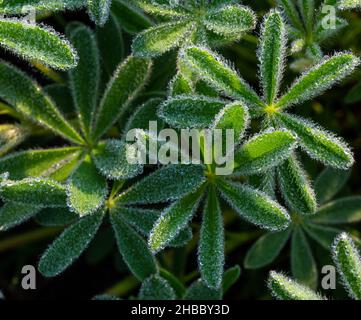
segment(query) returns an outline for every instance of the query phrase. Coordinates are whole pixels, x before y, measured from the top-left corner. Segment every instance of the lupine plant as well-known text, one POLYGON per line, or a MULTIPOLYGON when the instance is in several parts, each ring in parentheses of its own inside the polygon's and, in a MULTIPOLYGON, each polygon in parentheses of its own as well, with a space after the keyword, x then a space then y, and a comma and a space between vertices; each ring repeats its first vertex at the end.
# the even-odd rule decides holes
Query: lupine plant
MULTIPOLYGON (((333 259, 341 279, 341 283, 351 298, 357 300, 361 300, 361 259, 358 251, 351 237, 346 233, 342 233, 337 237, 335 238, 332 249, 333 259)), ((292 280, 282 274, 272 271, 271 270, 268 281, 268 286, 273 296, 278 299, 285 300, 320 300, 327 299, 309 288, 292 280)))
MULTIPOLYGON (((313 290, 319 288, 318 275, 322 260, 317 251, 323 249, 332 250, 334 262, 351 297, 361 299, 360 260, 356 246, 360 243, 357 225, 361 220, 361 200, 344 187, 355 162, 352 148, 342 139, 303 116, 314 116, 315 105, 320 106, 325 90, 330 95, 349 86, 342 81, 359 66, 360 58, 350 51, 324 53, 320 46, 341 29, 347 30, 347 21, 338 17, 336 30, 324 29, 322 5, 333 5, 337 10, 357 9, 360 1, 273 1, 274 8, 264 1, 244 2, 230 0, 4 0, 0 4, 0 44, 5 55, 0 62, 0 251, 51 236, 56 237, 40 257, 38 245, 29 251, 37 258, 37 269, 46 278, 62 279, 82 265, 75 260, 107 261, 106 273, 119 272, 124 280, 108 289, 98 288, 87 297, 99 300, 116 300, 120 297, 135 300, 217 300, 227 297, 228 290, 238 294, 246 283, 270 264, 275 268, 286 260, 285 248, 290 239, 290 270, 296 281, 273 271, 269 275, 268 285, 272 294, 278 299, 324 299, 313 290), (192 130, 191 144, 199 147, 199 155, 184 162, 154 160, 151 150, 146 150, 147 163, 134 162, 140 154, 136 144, 128 141, 128 133, 133 132, 160 153, 182 156, 184 152, 161 137, 162 128, 178 133, 185 129, 192 130), (290 54, 313 60, 308 68, 293 81, 287 60, 290 54), (250 68, 258 69, 259 93, 243 77, 242 73, 250 68), (234 143, 229 150, 226 136, 208 141, 219 130, 233 132, 234 143), (37 21, 26 21, 26 15, 35 9, 37 21), (159 127, 155 135, 150 129, 151 121, 159 127), (246 266, 241 278, 239 263, 246 266), (78 12, 80 21, 72 21, 78 12), (258 28, 256 15, 262 20, 258 28), (117 262, 110 265, 109 257, 117 262), (249 34, 257 28, 257 35, 249 34)), ((353 89, 346 100, 355 104, 358 89, 353 89)), ((29 254, 25 249, 17 261, 25 262, 29 254)), ((10 256, 9 265, 1 263, 0 270, 14 267, 10 256)), ((334 122, 326 120, 325 125, 330 128, 334 122)), ((265 277, 259 277, 264 288, 265 277)), ((95 271, 92 277, 103 276, 95 271)))

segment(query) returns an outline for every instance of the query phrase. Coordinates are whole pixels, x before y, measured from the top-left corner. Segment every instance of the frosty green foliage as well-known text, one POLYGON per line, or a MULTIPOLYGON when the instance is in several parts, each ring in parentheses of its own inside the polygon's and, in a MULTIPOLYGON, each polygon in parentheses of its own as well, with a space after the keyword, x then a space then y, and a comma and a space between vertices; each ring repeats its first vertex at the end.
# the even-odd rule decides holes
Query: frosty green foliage
POLYGON ((220 290, 210 288, 201 280, 197 280, 199 281, 196 281, 188 288, 184 297, 184 300, 220 300, 222 297, 222 291, 220 290))
POLYGON ((84 26, 80 26, 71 31, 69 39, 70 39, 77 51, 79 56, 79 62, 77 68, 70 70, 69 75, 74 103, 78 113, 79 119, 83 133, 88 137, 91 129, 98 96, 98 91, 100 76, 99 53, 95 38, 93 32, 88 28, 84 26))
POLYGON ((69 211, 68 208, 44 208, 46 209, 41 209, 41 211, 37 213, 35 218, 36 222, 43 226, 51 226, 49 227, 58 226, 66 226, 76 222, 79 217, 76 213, 69 211))
POLYGON ((39 211, 38 207, 25 204, 16 203, 8 202, 3 205, 0 210, 0 231, 5 231, 27 220, 33 216, 39 211))
POLYGON ((233 267, 232 267, 225 271, 223 278, 222 285, 222 289, 224 295, 229 289, 230 289, 232 285, 236 283, 241 274, 241 268, 237 265, 233 267))
POLYGON ((115 123, 125 110, 127 106, 144 85, 149 76, 151 65, 151 61, 144 59, 130 56, 118 66, 112 78, 108 84, 100 105, 95 122, 95 126, 92 133, 93 139, 97 139, 102 135, 115 123))
POLYGON ((149 246, 153 252, 157 252, 164 248, 172 239, 176 237, 179 233, 187 224, 192 217, 194 213, 198 206, 200 199, 200 191, 197 192, 193 192, 189 194, 177 201, 165 210, 155 224, 149 238, 149 246))
POLYGON ((291 229, 289 228, 284 231, 273 233, 267 233, 258 239, 247 253, 244 263, 245 268, 253 269, 257 268, 261 268, 273 262, 274 260, 279 254, 285 245, 289 237, 291 229))
POLYGON ((62 207, 66 206, 66 191, 63 185, 60 184, 53 180, 37 178, 27 178, 17 181, 5 180, 0 183, 0 196, 4 202, 14 202, 31 206, 44 207, 62 207))
POLYGON ((88 2, 88 8, 89 14, 92 20, 98 25, 103 26, 106 22, 109 16, 110 12, 110 8, 112 0, 87 0, 88 2))
POLYGON ((136 150, 129 145, 121 141, 117 140, 108 140, 99 144, 94 151, 93 155, 94 162, 99 171, 106 177, 113 180, 129 179, 134 177, 141 173, 143 169, 142 165, 138 164, 130 164, 129 161, 131 159, 135 159, 136 154, 136 150))
POLYGON ((131 204, 144 204, 166 202, 178 199, 186 194, 195 190, 205 181, 204 174, 204 169, 202 165, 169 165, 161 168, 143 179, 138 183, 128 189, 125 193, 121 194, 119 199, 122 203, 131 204))
POLYGON ((57 11, 67 9, 75 9, 83 7, 86 3, 86 0, 3 0, 0 5, 0 13, 13 14, 20 14, 25 6, 30 6, 34 7, 38 11, 57 11))
POLYGON ((345 10, 352 9, 361 8, 361 1, 359 0, 339 0, 338 2, 338 6, 341 10, 345 10))
POLYGON ((244 185, 227 182, 222 182, 217 185, 223 196, 233 208, 238 213, 247 220, 265 229, 276 231, 286 229, 290 222, 290 218, 287 212, 277 203, 261 192, 250 188, 244 185))
POLYGON ((306 174, 294 156, 292 156, 283 162, 277 169, 279 182, 282 194, 286 201, 289 207, 295 211, 304 214, 312 214, 316 212, 317 206, 316 198, 312 187, 306 174))
POLYGON ((217 36, 220 41, 238 40, 245 33, 255 28, 256 19, 252 10, 247 7, 235 4, 222 5, 222 3, 216 4, 212 4, 207 1, 201 2, 196 1, 187 3, 186 7, 181 4, 171 5, 168 3, 158 3, 154 1, 138 0, 135 2, 145 11, 151 14, 163 16, 165 21, 153 27, 149 28, 137 35, 133 42, 132 49, 135 55, 143 57, 156 57, 174 48, 183 46, 190 43, 207 43, 212 45, 213 38, 217 36))
POLYGON ((35 25, 26 23, 16 20, 4 19, 0 19, 0 44, 6 48, 27 59, 35 59, 57 69, 63 70, 75 67, 77 63, 77 57, 75 52, 69 43, 54 31, 48 27, 42 27, 35 25))
POLYGON ((161 277, 156 275, 153 275, 145 280, 142 284, 139 295, 139 299, 144 300, 174 300, 176 297, 175 293, 172 287, 168 283, 168 282, 161 277))
POLYGON ((354 158, 350 149, 341 139, 336 137, 331 133, 321 128, 312 122, 304 119, 286 114, 279 114, 279 119, 284 126, 296 133, 299 139, 299 144, 308 155, 332 167, 342 169, 346 169, 352 166, 354 162, 354 158))
POLYGON ((47 277, 52 277, 57 275, 64 271, 70 264, 81 255, 95 235, 103 219, 104 212, 101 210, 91 215, 89 215, 81 219, 76 223, 66 229, 50 246, 41 257, 38 268, 43 275, 47 277))
POLYGON ((69 207, 81 216, 84 216, 92 213, 99 209, 104 202, 108 191, 105 178, 99 174, 89 155, 76 169, 69 178, 67 185, 67 195, 69 207))
POLYGON ((318 273, 317 268, 309 244, 305 235, 301 228, 295 226, 295 230, 293 231, 291 243, 291 267, 292 273, 297 280, 301 282, 301 283, 313 288, 317 287, 317 277, 318 273))
POLYGON ((210 188, 203 215, 202 227, 201 228, 199 250, 198 254, 199 266, 203 281, 211 288, 219 289, 222 280, 224 261, 224 238, 223 221, 220 206, 217 197, 216 192, 214 188, 210 188))
POLYGON ((307 287, 299 284, 291 279, 281 274, 274 271, 271 271, 269 275, 268 282, 268 286, 273 296, 278 299, 283 300, 323 300, 324 298, 307 287))
POLYGON ((179 95, 181 95, 192 94, 193 90, 191 82, 184 76, 179 72, 178 72, 171 81, 169 85, 169 96, 173 97, 179 95))
POLYGON ((3 61, 0 64, 0 97, 15 108, 18 112, 23 114, 31 120, 44 126, 68 139, 73 142, 82 144, 83 140, 81 137, 75 130, 64 118, 51 100, 42 90, 37 83, 32 80, 20 70, 3 61))
POLYGON ((333 258, 338 268, 338 270, 342 277, 343 283, 349 294, 353 299, 361 300, 361 260, 360 255, 351 238, 345 233, 341 233, 335 240, 333 247, 333 258))
POLYGON ((259 173, 279 164, 288 157, 296 146, 296 138, 290 131, 282 130, 270 130, 254 136, 248 141, 243 144, 239 151, 236 152, 235 157, 235 164, 236 172, 247 174, 254 174, 259 173))
POLYGON ((119 250, 124 260, 132 272, 138 279, 143 280, 152 274, 157 273, 157 268, 156 263, 154 258, 150 252, 145 241, 125 222, 121 216, 110 214, 111 221, 117 242, 119 250))

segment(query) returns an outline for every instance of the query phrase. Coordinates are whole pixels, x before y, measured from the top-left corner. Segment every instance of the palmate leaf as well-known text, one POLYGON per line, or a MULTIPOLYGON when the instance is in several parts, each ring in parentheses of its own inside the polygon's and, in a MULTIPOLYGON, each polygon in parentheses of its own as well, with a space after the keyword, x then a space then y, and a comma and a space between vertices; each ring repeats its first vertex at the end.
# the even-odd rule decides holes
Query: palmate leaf
POLYGON ((344 224, 355 223, 361 221, 361 196, 350 196, 333 201, 328 203, 321 207, 315 216, 311 218, 311 222, 331 225, 332 224, 344 224))
POLYGON ((305 286, 300 284, 289 278, 280 273, 274 272, 276 271, 271 271, 269 275, 268 282, 268 287, 275 298, 281 300, 324 300, 324 298, 312 290, 305 286))
POLYGON ((28 178, 17 181, 6 180, 1 182, 0 187, 0 196, 3 201, 8 201, 31 206, 44 207, 66 207, 66 190, 64 186, 55 181, 49 179, 35 178, 28 178))
POLYGON ((13 19, 0 19, 0 44, 6 48, 27 59, 34 59, 46 64, 56 69, 65 70, 75 67, 77 63, 77 58, 76 53, 69 43, 54 31, 48 27, 41 27, 37 25, 30 24, 13 19))
POLYGON ((188 193, 194 191, 205 182, 204 169, 202 165, 169 165, 164 167, 163 167, 149 175, 120 195, 118 200, 122 203, 131 204, 147 204, 172 201, 182 197, 188 193))
POLYGON ((93 150, 93 159, 96 166, 101 173, 103 175, 109 179, 115 180, 128 179, 132 178, 143 172, 142 171, 144 167, 140 164, 132 164, 128 161, 132 159, 136 160, 136 151, 132 146, 125 143, 119 140, 108 140, 98 144, 97 148, 93 150))
POLYGON ((188 47, 181 52, 180 59, 184 63, 203 80, 213 87, 229 96, 243 100, 250 110, 254 107, 259 108, 264 106, 263 103, 256 93, 233 69, 224 62, 220 56, 204 48, 194 47, 188 47))
POLYGON ((351 9, 361 8, 361 1, 359 0, 339 0, 338 3, 338 8, 342 10, 346 10, 351 9))
POLYGON ((300 227, 296 227, 293 232, 292 236, 291 247, 291 268, 293 276, 299 281, 304 284, 312 288, 317 287, 317 278, 318 274, 317 267, 308 242, 306 237, 304 233, 300 227))
POLYGON ((82 7, 86 4, 86 0, 3 0, 0 5, 0 13, 11 14, 19 14, 23 13, 23 7, 30 6, 36 9, 36 11, 57 11, 67 9, 74 10, 82 7))
POLYGON ((206 28, 218 34, 226 37, 229 36, 235 36, 240 39, 242 33, 254 29, 256 24, 256 19, 255 15, 252 10, 247 7, 238 5, 229 5, 227 6, 223 6, 219 8, 209 10, 205 16, 204 21, 206 28))
POLYGON ((360 63, 360 59, 350 53, 337 53, 330 57, 326 57, 318 64, 314 66, 300 77, 291 87, 286 94, 281 97, 277 103, 277 107, 284 109, 293 105, 302 103, 319 95, 332 86, 343 79, 353 71, 360 63))
POLYGON ((123 113, 130 102, 143 87, 149 76, 152 63, 150 60, 130 56, 118 66, 113 76, 108 85, 105 93, 100 104, 100 108, 97 115, 94 129, 92 133, 93 140, 98 140, 119 118, 123 113))
POLYGON ((117 215, 111 214, 110 217, 119 250, 123 258, 130 270, 138 279, 143 280, 153 274, 157 272, 157 266, 155 260, 148 247, 146 242, 124 221, 121 215, 117 215))
POLYGON ((285 57, 287 40, 286 37, 286 31, 285 24, 280 13, 277 11, 271 11, 264 19, 262 27, 260 45, 259 49, 260 71, 264 99, 266 103, 270 105, 273 104, 278 95, 279 88, 281 83, 285 57))
POLYGON ((332 168, 325 168, 319 175, 315 181, 314 188, 315 186, 315 190, 319 204, 325 203, 333 198, 344 186, 346 182, 350 175, 350 171, 334 169, 332 168))
POLYGON ((51 168, 55 166, 58 168, 80 155, 80 149, 76 147, 67 147, 65 148, 58 148, 42 150, 30 150, 13 153, 0 159, 0 173, 7 172, 9 173, 9 178, 15 180, 22 179, 28 176, 37 177, 44 175, 51 170, 51 168))
POLYGON ((194 90, 193 85, 193 83, 186 78, 181 72, 178 72, 173 78, 169 84, 169 95, 170 97, 174 97, 180 95, 188 95, 192 94, 194 90))
POLYGON ((273 231, 280 231, 287 228, 290 222, 290 217, 283 207, 282 207, 276 202, 272 200, 265 194, 257 190, 244 185, 218 180, 217 186, 221 193, 222 197, 224 197, 232 208, 242 217, 248 221, 261 227, 262 228, 273 231))
POLYGON ((190 36, 194 28, 194 23, 187 21, 178 21, 176 22, 171 22, 162 24, 158 26, 153 27, 146 30, 137 35, 133 41, 132 47, 132 51, 135 56, 142 57, 155 57, 160 55, 170 50, 179 46, 186 38, 190 36))
POLYGON ((73 263, 82 253, 87 247, 95 235, 103 220, 104 212, 101 210, 91 215, 88 215, 66 229, 63 232, 50 246, 44 253, 40 259, 38 269, 40 273, 47 277, 52 277, 58 275, 73 263))
POLYGON ((222 213, 221 210, 214 187, 210 187, 203 215, 202 227, 201 227, 199 248, 198 255, 198 263, 202 279, 210 288, 218 289, 221 285, 224 265, 224 233, 222 213))
POLYGON ((51 227, 58 226, 66 226, 76 222, 79 218, 79 216, 75 213, 66 208, 43 208, 45 209, 41 209, 41 211, 37 213, 35 218, 36 222, 43 226, 51 227))
POLYGON ((0 97, 15 108, 18 112, 22 114, 32 121, 41 125, 45 126, 51 130, 59 134, 65 138, 78 144, 83 143, 83 139, 64 118, 47 95, 42 91, 39 85, 18 69, 3 61, 0 64, 0 97))
POLYGON ((361 300, 361 260, 360 255, 352 240, 346 233, 341 233, 335 240, 333 247, 333 259, 338 268, 338 270, 342 277, 343 283, 349 294, 353 299, 361 300))
POLYGON ((7 202, 0 209, 0 231, 5 231, 15 226, 20 224, 34 216, 39 212, 40 208, 36 206, 33 206, 26 204, 7 202))
POLYGON ((175 292, 168 282, 163 278, 157 275, 153 275, 145 280, 142 284, 139 295, 139 300, 175 300, 176 298, 175 292))
POLYGON ((235 173, 248 174, 256 174, 278 165, 288 157, 296 146, 296 138, 290 131, 284 130, 270 130, 254 136, 241 147, 239 151, 236 152, 235 157, 235 173))
POLYGON ((88 137, 90 132, 97 102, 100 74, 99 54, 94 34, 87 26, 80 26, 71 31, 69 39, 71 40, 79 55, 79 61, 78 66, 70 71, 69 74, 70 86, 72 90, 73 99, 77 110, 79 119, 83 133, 88 137))
POLYGON ((316 224, 312 223, 307 223, 303 225, 304 229, 309 236, 324 248, 329 251, 331 248, 332 243, 334 239, 341 231, 342 230, 331 227, 316 224))
POLYGON ((277 0, 277 2, 284 11, 287 18, 291 24, 293 26, 299 30, 303 30, 303 24, 296 8, 296 4, 294 0, 277 0))
POLYGON ((317 204, 316 197, 311 184, 306 173, 298 162, 295 156, 291 156, 282 163, 277 169, 279 182, 281 191, 284 198, 290 208, 302 214, 314 214, 317 208, 317 204))
POLYGON ((319 127, 311 121, 302 118, 280 113, 277 116, 285 127, 297 134, 299 140, 298 141, 300 145, 311 157, 316 159, 331 167, 342 169, 348 169, 354 162, 352 153, 349 147, 340 139, 336 137, 331 133, 319 127))
POLYGON ((226 104, 224 101, 203 96, 176 96, 175 98, 171 98, 164 102, 161 106, 158 114, 162 119, 173 127, 182 129, 189 128, 200 128, 198 129, 208 128, 214 121, 216 116, 226 104))
POLYGON ((164 210, 162 214, 154 226, 149 238, 149 246, 153 252, 157 252, 161 250, 172 240, 177 236, 182 229, 184 229, 187 224, 192 217, 198 206, 200 199, 201 195, 201 191, 199 190, 196 192, 192 192, 175 202, 170 206, 164 210))
POLYGON ((86 157, 75 170, 69 178, 67 184, 67 202, 70 209, 82 216, 88 215, 98 210, 102 205, 108 192, 107 185, 105 178, 100 175, 97 170, 90 157, 86 155, 86 157))
POLYGON ((88 2, 88 11, 91 18, 97 25, 103 26, 106 22, 109 16, 110 12, 110 8, 112 1, 113 0, 87 0, 88 2))
POLYGON ((283 231, 274 233, 267 233, 258 239, 250 249, 247 253, 244 262, 244 267, 248 269, 254 269, 261 268, 273 262, 279 254, 285 245, 288 239, 291 232, 291 227, 283 231))

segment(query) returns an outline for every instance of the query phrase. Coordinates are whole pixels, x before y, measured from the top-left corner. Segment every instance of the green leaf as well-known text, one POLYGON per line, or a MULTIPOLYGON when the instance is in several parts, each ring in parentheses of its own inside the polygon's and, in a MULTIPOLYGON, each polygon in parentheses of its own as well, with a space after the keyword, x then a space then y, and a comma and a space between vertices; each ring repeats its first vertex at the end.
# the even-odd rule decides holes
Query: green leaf
POLYGON ((282 163, 277 169, 279 182, 281 191, 284 198, 290 208, 295 211, 302 214, 314 214, 317 208, 317 203, 315 194, 306 172, 304 170, 301 165, 297 160, 295 156, 291 156, 282 163))
POLYGON ((278 165, 288 157, 289 157, 296 145, 296 138, 290 131, 282 130, 274 131, 273 129, 254 136, 241 147, 239 151, 236 152, 235 157, 235 168, 237 173, 248 174, 253 174, 260 173, 268 169, 278 165))
POLYGON ((169 85, 169 96, 174 97, 178 95, 183 95, 192 94, 193 92, 193 84, 183 75, 179 72, 173 77, 169 85))
POLYGON ((287 38, 285 25, 281 15, 277 10, 272 10, 264 19, 262 27, 259 51, 260 69, 260 75, 263 91, 264 100, 269 105, 273 104, 278 95, 281 82, 285 59, 287 38))
POLYGON ((100 173, 109 179, 114 180, 130 179, 142 173, 143 169, 142 164, 134 163, 136 164, 131 164, 130 161, 136 160, 136 151, 133 146, 125 143, 119 140, 106 140, 98 145, 93 151, 93 159, 96 166, 100 173))
POLYGON ((43 92, 39 85, 21 71, 18 69, 3 61, 0 61, 0 97, 15 108, 19 112, 34 122, 44 126, 68 139, 73 142, 80 144, 83 143, 83 139, 64 118, 48 96, 43 92))
POLYGON ((234 183, 218 180, 217 185, 220 190, 222 195, 234 210, 241 215, 244 219, 265 229, 273 231, 279 231, 287 228, 290 222, 290 218, 286 211, 276 202, 271 199, 265 194, 248 186, 234 183))
POLYGON ((183 296, 183 300, 221 300, 222 296, 222 291, 218 289, 218 290, 210 288, 201 280, 197 280, 199 281, 194 282, 187 290, 184 297, 183 296))
POLYGON ((336 137, 331 133, 319 127, 311 121, 307 120, 287 114, 278 114, 277 116, 285 127, 297 134, 300 146, 307 152, 309 156, 318 160, 331 167, 342 169, 348 169, 354 162, 353 156, 350 149, 341 139, 336 137))
POLYGON ((112 0, 87 0, 88 2, 88 11, 91 18, 97 25, 103 26, 106 22, 108 19, 110 12, 110 8, 112 0))
POLYGON ((42 62, 43 63, 56 69, 65 70, 75 67, 77 63, 77 58, 76 53, 69 43, 54 31, 48 27, 42 27, 13 19, 0 19, 0 44, 4 47, 27 59, 34 59, 42 62))
POLYGON ((205 48, 193 47, 189 47, 182 51, 179 59, 185 64, 196 74, 214 88, 222 92, 231 97, 243 100, 250 110, 253 108, 262 108, 264 104, 255 92, 224 60, 219 56, 205 48))
POLYGON ((98 93, 100 74, 99 55, 97 44, 92 30, 85 26, 80 26, 71 31, 70 35, 70 39, 74 45, 79 55, 79 61, 78 66, 69 72, 69 80, 74 102, 78 115, 82 130, 86 137, 88 137, 92 126, 92 122, 97 103, 98 93))
POLYGON ((11 229, 11 228, 20 224, 37 214, 40 209, 36 206, 32 206, 27 204, 23 204, 8 202, 3 205, 0 209, 0 231, 5 231, 11 229))
POLYGON ((210 187, 203 215, 203 219, 200 234, 200 239, 198 255, 198 263, 202 279, 210 288, 219 289, 221 285, 224 266, 224 231, 222 214, 221 210, 214 187, 210 187))
POLYGON ((192 192, 180 199, 164 210, 162 214, 154 226, 149 238, 149 246, 153 252, 157 252, 161 250, 173 239, 178 235, 181 230, 185 228, 189 221, 192 217, 197 208, 200 201, 201 193, 199 189, 197 192, 192 192))
POLYGON ((171 19, 176 19, 183 18, 188 15, 187 11, 182 8, 182 6, 178 6, 170 5, 167 2, 161 1, 136 0, 134 2, 147 13, 171 19))
POLYGON ((118 247, 121 254, 123 258, 130 270, 139 280, 143 280, 153 274, 157 272, 157 266, 155 260, 148 247, 146 243, 123 219, 120 215, 111 214, 110 217, 113 228, 116 238, 118 247))
POLYGON ((159 110, 159 116, 166 122, 173 127, 182 129, 191 128, 196 128, 201 129, 209 127, 214 121, 217 114, 225 107, 226 103, 222 100, 201 96, 177 96, 177 97, 169 99, 162 104, 159 110))
POLYGON ((152 276, 144 280, 141 287, 139 295, 139 300, 175 300, 176 298, 175 292, 168 282, 163 278, 157 275, 152 275, 152 276))
POLYGON ((353 71, 360 63, 360 59, 350 53, 337 53, 330 57, 326 57, 318 64, 313 67, 299 78, 295 82, 288 91, 277 103, 277 107, 284 109, 296 104, 300 104, 321 94, 327 89, 343 79, 353 71))
POLYGON ((349 294, 353 299, 361 300, 361 258, 359 253, 352 240, 346 233, 341 233, 335 240, 333 247, 333 260, 337 266, 338 270, 342 277, 343 283, 349 294))
POLYGON ((66 190, 64 186, 52 180, 37 178, 26 178, 26 179, 15 181, 6 180, 1 182, 0 187, 0 196, 3 201, 7 201, 39 207, 66 207, 66 190))
POLYGON ((355 103, 361 101, 361 81, 352 87, 352 88, 348 93, 345 98, 345 102, 348 103, 355 103))
POLYGON ((64 231, 50 246, 43 254, 39 262, 38 270, 46 277, 51 277, 56 276, 63 272, 67 268, 77 259, 88 246, 91 241, 94 237, 103 219, 104 213, 102 210, 80 219, 79 221, 66 229, 64 231))
POLYGON ((76 169, 69 178, 67 184, 67 201, 69 208, 77 213, 81 216, 83 216, 91 214, 98 210, 103 205, 106 196, 108 192, 106 180, 98 172, 90 157, 88 155, 76 169))
POLYGON ((72 159, 76 158, 79 154, 79 148, 73 147, 69 147, 65 148, 58 148, 42 150, 30 150, 13 153, 0 159, 0 172, 9 172, 9 179, 18 180, 29 176, 36 177, 42 176, 48 172, 52 171, 51 168, 66 163, 72 159))
POLYGON ((50 96, 54 103, 60 111, 64 114, 69 114, 74 112, 73 98, 72 97, 71 91, 68 85, 66 84, 55 83, 45 86, 43 89, 46 94, 50 96))
POLYGON ((359 8, 361 7, 361 3, 360 0, 339 0, 338 4, 338 8, 341 10, 346 10, 359 8))
POLYGON ((222 6, 219 8, 209 10, 205 16, 204 23, 207 29, 225 37, 230 36, 235 36, 239 39, 243 33, 244 33, 255 28, 256 22, 256 17, 253 11, 249 8, 244 6, 238 5, 229 5, 225 6, 222 6))
POLYGON ((66 226, 76 222, 79 218, 79 216, 75 213, 70 211, 66 208, 45 208, 43 209, 37 213, 35 218, 36 222, 43 226, 51 227, 58 226, 66 226))
POLYGON ((153 23, 151 19, 129 1, 127 0, 114 0, 112 6, 112 12, 115 16, 124 30, 125 31, 130 34, 136 34, 147 28, 152 27, 153 23))
POLYGON ((132 51, 135 56, 142 57, 155 57, 159 56, 168 51, 181 45, 183 41, 185 41, 187 37, 189 37, 194 28, 194 23, 187 21, 179 21, 175 22, 164 23, 154 27, 149 28, 146 30, 138 34, 133 41, 132 47, 132 51))
POLYGON ((303 24, 298 13, 298 11, 295 5, 295 1, 293 0, 277 0, 278 3, 283 10, 287 18, 293 27, 294 27, 301 31, 304 29, 303 24))
POLYGON ((293 232, 292 236, 291 247, 291 268, 293 276, 299 281, 303 284, 313 288, 317 288, 317 275, 318 277, 317 267, 308 242, 306 238, 304 233, 300 227, 296 227, 293 232))
POLYGON ((194 191, 205 182, 204 169, 202 165, 167 165, 169 166, 162 167, 153 173, 149 175, 120 195, 119 199, 122 203, 131 204, 147 204, 172 201, 172 200, 176 200, 184 196, 188 193, 194 191))
POLYGON ((314 22, 315 2, 314 0, 298 0, 298 6, 307 31, 311 33, 313 28, 314 22))
POLYGON ((222 289, 224 295, 236 282, 240 276, 241 272, 241 268, 237 265, 235 265, 235 266, 228 269, 224 272, 224 274, 222 284, 222 289))
POLYGON ((330 168, 325 168, 319 175, 315 181, 315 190, 319 204, 325 203, 333 198, 344 186, 350 175, 350 171, 341 170, 330 168))
POLYGON ((315 223, 328 224, 344 224, 355 223, 361 221, 361 196, 350 196, 333 201, 326 204, 320 208, 317 214, 313 217, 311 221, 315 223))
POLYGON ((311 223, 308 223, 303 225, 304 230, 306 231, 308 235, 318 243, 324 248, 329 251, 331 248, 332 243, 334 239, 340 232, 340 230, 334 228, 321 225, 319 225, 311 223))
POLYGON ((245 258, 244 263, 244 267, 248 269, 254 269, 261 268, 268 265, 274 261, 286 244, 290 234, 291 229, 289 228, 284 231, 273 233, 267 233, 258 239, 248 251, 245 258))
POLYGON ((94 140, 99 139, 119 118, 124 112, 126 108, 129 104, 143 87, 149 76, 152 63, 148 60, 130 56, 118 66, 112 78, 108 84, 106 91, 100 104, 100 108, 98 112, 92 136, 94 140))
POLYGON ((27 0, 6 0, 1 2, 0 9, 0 13, 11 14, 19 14, 23 13, 23 7, 30 6, 36 9, 37 12, 54 11, 58 11, 67 9, 74 10, 80 8, 84 6, 87 0, 27 0))
POLYGON ((274 297, 280 300, 324 300, 324 298, 309 288, 300 284, 289 278, 281 274, 274 271, 271 271, 269 275, 268 282, 268 287, 274 297))

